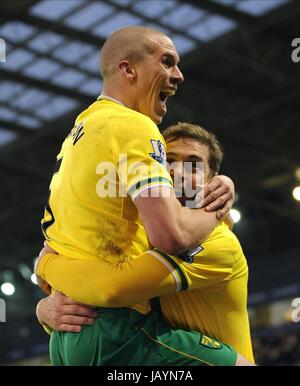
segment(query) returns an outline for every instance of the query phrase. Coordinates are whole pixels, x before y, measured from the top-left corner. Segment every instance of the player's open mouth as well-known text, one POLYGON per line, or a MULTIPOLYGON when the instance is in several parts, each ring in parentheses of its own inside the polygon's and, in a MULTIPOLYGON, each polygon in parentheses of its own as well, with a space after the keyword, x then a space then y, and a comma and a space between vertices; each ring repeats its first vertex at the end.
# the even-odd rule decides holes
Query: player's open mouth
POLYGON ((175 89, 163 89, 159 94, 159 99, 160 99, 163 110, 167 111, 166 110, 166 102, 169 96, 173 96, 175 93, 175 89))

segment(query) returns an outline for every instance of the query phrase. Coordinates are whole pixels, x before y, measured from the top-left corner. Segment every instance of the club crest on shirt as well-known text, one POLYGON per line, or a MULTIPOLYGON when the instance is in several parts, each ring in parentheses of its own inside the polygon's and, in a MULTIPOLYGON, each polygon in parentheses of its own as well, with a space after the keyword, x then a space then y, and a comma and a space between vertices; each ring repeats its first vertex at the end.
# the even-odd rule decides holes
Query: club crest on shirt
POLYGON ((221 343, 216 340, 212 338, 205 335, 202 335, 201 337, 200 344, 207 347, 215 349, 220 349, 221 347, 221 343))
POLYGON ((149 153, 150 156, 161 164, 164 165, 166 164, 166 154, 165 147, 161 141, 159 140, 150 140, 153 149, 153 153, 149 153))

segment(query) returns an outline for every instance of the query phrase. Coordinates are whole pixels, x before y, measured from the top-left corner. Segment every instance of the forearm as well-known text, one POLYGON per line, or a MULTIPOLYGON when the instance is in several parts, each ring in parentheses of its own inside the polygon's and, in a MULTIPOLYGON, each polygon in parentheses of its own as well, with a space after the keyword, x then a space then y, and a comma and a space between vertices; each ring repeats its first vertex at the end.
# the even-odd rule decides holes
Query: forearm
POLYGON ((176 283, 173 276, 168 268, 159 260, 149 253, 145 253, 144 255, 121 264, 110 264, 100 259, 90 261, 73 259, 62 255, 47 254, 43 258, 38 267, 37 274, 50 284, 52 288, 63 293, 74 300, 78 302, 95 306, 108 307, 121 307, 136 303, 158 296, 176 291, 176 283))
POLYGON ((169 214, 169 217, 164 216, 163 218, 157 214, 152 215, 155 220, 151 219, 151 230, 148 225, 149 232, 151 236, 150 239, 152 245, 170 255, 175 255, 196 246, 207 238, 209 235, 219 223, 215 212, 207 212, 203 209, 189 209, 185 207, 181 207, 169 214), (167 223, 162 223, 167 218, 167 223))
POLYGON ((185 249, 188 249, 200 243, 205 240, 218 224, 220 220, 217 220, 215 212, 207 212, 203 209, 189 209, 184 207, 180 207, 180 212, 178 216, 179 230, 180 228, 182 238, 184 238, 185 242, 185 249))
POLYGON ((138 209, 141 220, 145 228, 151 244, 161 250, 171 255, 175 255, 196 245, 208 236, 219 222, 215 212, 208 212, 203 209, 193 209, 182 207, 174 195, 173 191, 162 192, 156 191, 154 187, 148 197, 137 197, 134 202, 138 209))

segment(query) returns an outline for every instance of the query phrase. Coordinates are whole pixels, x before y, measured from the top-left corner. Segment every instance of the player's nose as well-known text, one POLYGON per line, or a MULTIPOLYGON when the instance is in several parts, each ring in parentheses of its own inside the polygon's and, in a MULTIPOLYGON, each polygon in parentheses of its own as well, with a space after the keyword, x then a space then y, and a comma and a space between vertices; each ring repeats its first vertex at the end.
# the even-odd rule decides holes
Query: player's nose
POLYGON ((184 81, 184 77, 182 73, 178 67, 177 65, 174 69, 173 73, 172 74, 172 78, 173 82, 172 83, 177 85, 178 84, 182 83, 184 81))

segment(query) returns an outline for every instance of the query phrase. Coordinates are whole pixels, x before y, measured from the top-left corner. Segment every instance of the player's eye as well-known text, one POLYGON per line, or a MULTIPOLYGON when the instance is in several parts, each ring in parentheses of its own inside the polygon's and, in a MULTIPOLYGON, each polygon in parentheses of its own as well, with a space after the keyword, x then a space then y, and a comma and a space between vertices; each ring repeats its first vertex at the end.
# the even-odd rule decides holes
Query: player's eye
POLYGON ((171 158, 167 157, 167 162, 170 164, 174 162, 175 162, 175 160, 171 158))
POLYGON ((169 58, 164 58, 162 62, 163 62, 163 65, 167 68, 173 67, 172 66, 173 64, 171 59, 169 58))

